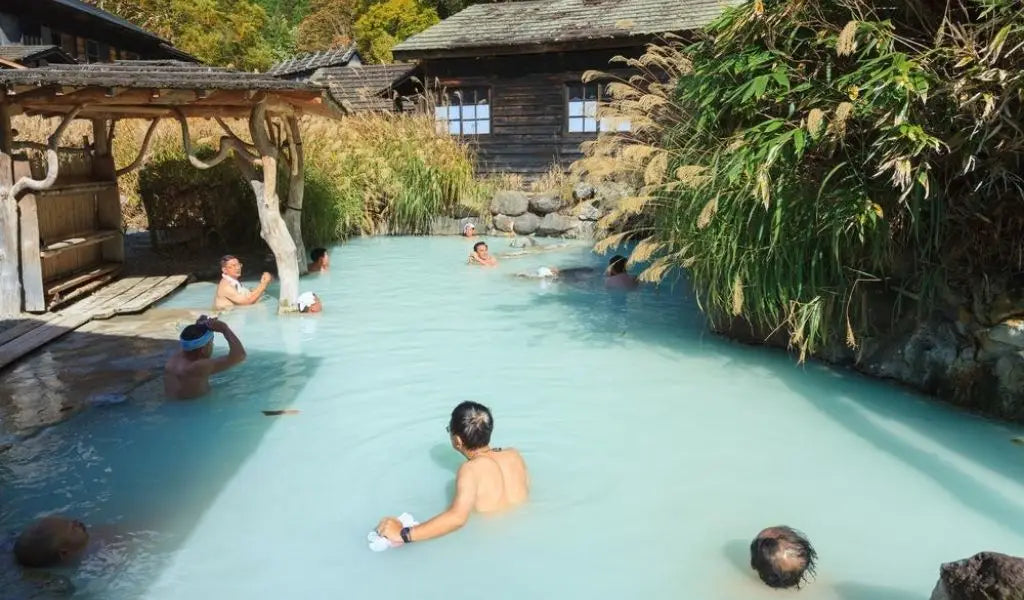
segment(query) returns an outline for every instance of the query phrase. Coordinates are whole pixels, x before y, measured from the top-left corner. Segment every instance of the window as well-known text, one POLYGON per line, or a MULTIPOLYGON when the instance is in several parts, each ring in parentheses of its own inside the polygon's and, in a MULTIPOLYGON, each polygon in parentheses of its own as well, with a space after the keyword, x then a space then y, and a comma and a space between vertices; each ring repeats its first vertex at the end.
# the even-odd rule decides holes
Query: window
POLYGON ((85 54, 88 63, 100 62, 101 56, 100 44, 93 40, 87 40, 85 46, 85 54))
POLYGON ((490 134, 490 113, 489 92, 488 88, 460 88, 446 91, 444 95, 444 105, 435 107, 435 122, 439 133, 447 132, 452 135, 485 135, 490 134))
POLYGON ((605 84, 595 83, 586 84, 569 84, 567 98, 567 117, 568 133, 588 133, 602 131, 630 131, 630 123, 626 120, 615 120, 607 118, 598 119, 597 115, 599 103, 607 98, 605 84))

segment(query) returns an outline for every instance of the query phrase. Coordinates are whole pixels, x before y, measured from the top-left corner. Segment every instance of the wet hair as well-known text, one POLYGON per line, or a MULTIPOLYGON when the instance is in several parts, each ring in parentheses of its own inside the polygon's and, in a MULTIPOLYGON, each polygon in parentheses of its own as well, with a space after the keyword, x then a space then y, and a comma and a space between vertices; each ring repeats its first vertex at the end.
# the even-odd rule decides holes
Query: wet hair
POLYGON ((311 261, 316 262, 327 253, 327 249, 319 247, 312 250, 311 255, 311 261))
POLYGON ((627 259, 620 255, 614 255, 609 261, 609 266, 611 274, 617 274, 625 272, 627 264, 627 259))
POLYGON ((751 567, 756 571, 763 582, 770 587, 780 589, 795 587, 799 589, 815 572, 816 553, 804 534, 787 526, 778 526, 764 530, 750 543, 751 567), (787 554, 795 554, 796 565, 786 565, 787 554))
POLYGON ((180 339, 186 341, 195 340, 206 334, 209 329, 206 324, 192 324, 184 328, 180 335, 180 339))
POLYGON ((228 254, 221 257, 220 261, 220 265, 222 270, 226 267, 227 263, 233 260, 237 260, 236 256, 228 254))
POLYGON ((480 246, 485 246, 486 248, 486 243, 482 241, 478 241, 480 242, 475 243, 473 247, 473 252, 477 252, 480 246))
MULTIPOLYGON (((62 517, 46 517, 31 524, 23 530, 15 541, 13 552, 16 559, 22 566, 33 568, 39 568, 56 566, 63 562, 65 557, 62 551, 67 550, 68 541, 62 534, 62 530, 66 530, 73 526, 71 521, 62 517)), ((87 532, 84 539, 88 539, 87 532)))
POLYGON ((460 403, 453 411, 449 425, 450 433, 459 437, 467 450, 474 450, 489 445, 493 427, 493 418, 489 409, 484 405, 470 401, 460 403))

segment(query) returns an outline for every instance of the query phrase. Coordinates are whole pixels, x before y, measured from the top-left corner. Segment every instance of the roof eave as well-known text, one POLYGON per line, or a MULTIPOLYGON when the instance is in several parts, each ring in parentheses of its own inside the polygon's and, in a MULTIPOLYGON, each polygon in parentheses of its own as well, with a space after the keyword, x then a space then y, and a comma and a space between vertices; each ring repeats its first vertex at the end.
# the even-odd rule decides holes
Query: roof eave
POLYGON ((645 45, 667 35, 678 35, 684 32, 664 32, 655 34, 640 34, 586 39, 556 40, 520 45, 469 46, 452 48, 404 49, 397 45, 392 51, 395 60, 430 60, 456 58, 472 58, 498 56, 508 56, 554 52, 627 48, 645 45))

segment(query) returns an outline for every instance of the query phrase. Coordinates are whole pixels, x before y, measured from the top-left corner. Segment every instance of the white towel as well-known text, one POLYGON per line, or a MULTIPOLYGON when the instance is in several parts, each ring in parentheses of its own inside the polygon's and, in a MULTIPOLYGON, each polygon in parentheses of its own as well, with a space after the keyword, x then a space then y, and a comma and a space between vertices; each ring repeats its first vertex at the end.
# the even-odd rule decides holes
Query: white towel
MULTIPOLYGON (((381 552, 394 546, 390 540, 381 536, 374 530, 367 535, 370 550, 377 552, 381 552)), ((419 522, 414 520, 414 517, 408 513, 402 513, 398 518, 404 527, 411 527, 419 524, 419 522)))

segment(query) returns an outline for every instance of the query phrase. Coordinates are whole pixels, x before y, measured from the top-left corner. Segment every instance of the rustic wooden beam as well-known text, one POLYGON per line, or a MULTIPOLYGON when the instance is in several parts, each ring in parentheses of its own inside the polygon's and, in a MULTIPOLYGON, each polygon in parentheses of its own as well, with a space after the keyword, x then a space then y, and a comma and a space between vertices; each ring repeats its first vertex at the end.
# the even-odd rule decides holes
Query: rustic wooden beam
MULTIPOLYGON (((12 317, 21 313, 21 296, 18 223, 18 212, 15 198, 9 194, 0 194, 0 317, 12 317)), ((14 183, 12 148, 12 133, 10 119, 9 104, 0 103, 0 189, 7 190, 13 187, 14 183)))
POLYGON ((130 163, 122 168, 116 169, 115 174, 118 177, 129 173, 139 167, 142 163, 151 145, 152 139, 160 120, 158 119, 153 119, 150 124, 147 130, 142 143, 141 148, 136 158, 130 163))
POLYGON ((19 193, 25 190, 41 191, 52 186, 58 176, 59 162, 57 149, 59 141, 67 127, 78 114, 83 107, 79 106, 66 115, 49 140, 49 144, 46 151, 47 163, 47 169, 45 179, 37 180, 30 177, 21 177, 10 189, 3 190, 11 199, 16 200, 19 193))

